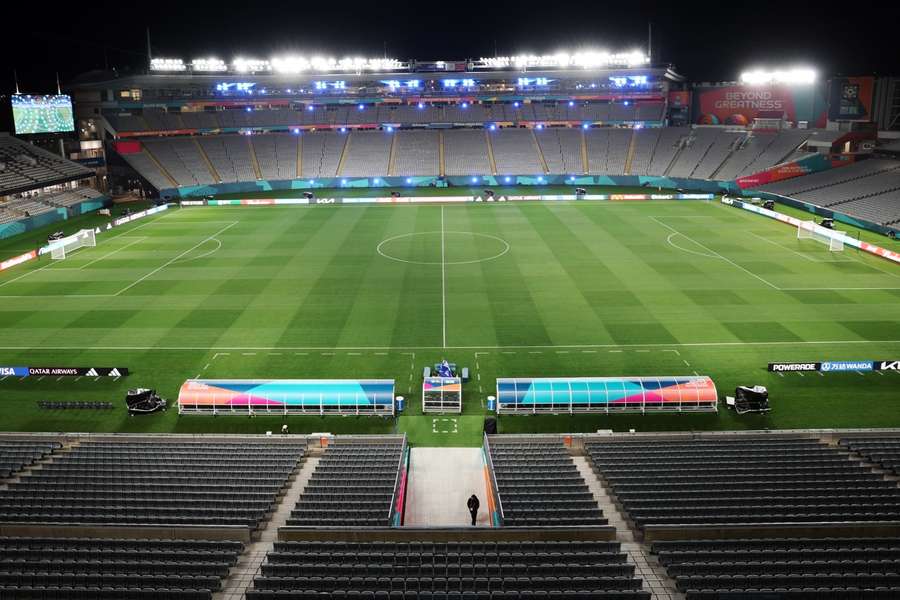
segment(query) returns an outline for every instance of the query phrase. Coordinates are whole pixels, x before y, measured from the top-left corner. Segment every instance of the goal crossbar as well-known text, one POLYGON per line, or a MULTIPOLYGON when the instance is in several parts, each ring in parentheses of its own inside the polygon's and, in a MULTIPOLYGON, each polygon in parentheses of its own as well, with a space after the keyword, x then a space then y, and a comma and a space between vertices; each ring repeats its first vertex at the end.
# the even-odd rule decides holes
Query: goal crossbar
POLYGON ((68 254, 79 248, 96 246, 95 230, 91 229, 83 229, 73 235, 54 241, 50 246, 50 250, 51 258, 55 260, 61 260, 66 258, 68 254))
POLYGON ((843 251, 844 245, 845 232, 830 229, 817 224, 813 221, 803 221, 798 225, 797 232, 797 239, 813 239, 828 246, 829 251, 843 251))

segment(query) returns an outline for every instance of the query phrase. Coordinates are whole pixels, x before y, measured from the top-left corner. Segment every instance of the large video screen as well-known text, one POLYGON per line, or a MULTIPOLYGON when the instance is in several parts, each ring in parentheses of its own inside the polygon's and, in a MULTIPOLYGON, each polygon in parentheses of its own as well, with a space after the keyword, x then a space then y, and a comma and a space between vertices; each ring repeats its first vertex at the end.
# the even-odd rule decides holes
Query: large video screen
POLYGON ((32 95, 16 94, 11 96, 15 131, 17 135, 68 132, 74 131, 73 111, 71 98, 67 95, 32 95))

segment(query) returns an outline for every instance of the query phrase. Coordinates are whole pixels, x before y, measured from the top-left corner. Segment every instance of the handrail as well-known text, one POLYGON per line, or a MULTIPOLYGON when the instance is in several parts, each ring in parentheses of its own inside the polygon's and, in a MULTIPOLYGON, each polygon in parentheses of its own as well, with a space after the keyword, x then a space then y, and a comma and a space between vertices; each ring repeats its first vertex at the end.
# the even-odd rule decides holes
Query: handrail
POLYGON ((389 521, 390 521, 394 511, 394 504, 398 490, 398 487, 400 479, 400 473, 404 462, 407 449, 407 437, 405 432, 403 435, 403 442, 401 446, 400 458, 399 459, 392 496, 387 517, 389 521))
POLYGON ((490 474, 493 492, 498 507, 501 523, 505 518, 497 481, 490 449, 490 444, 486 432, 483 436, 483 449, 487 459, 488 469, 490 474))

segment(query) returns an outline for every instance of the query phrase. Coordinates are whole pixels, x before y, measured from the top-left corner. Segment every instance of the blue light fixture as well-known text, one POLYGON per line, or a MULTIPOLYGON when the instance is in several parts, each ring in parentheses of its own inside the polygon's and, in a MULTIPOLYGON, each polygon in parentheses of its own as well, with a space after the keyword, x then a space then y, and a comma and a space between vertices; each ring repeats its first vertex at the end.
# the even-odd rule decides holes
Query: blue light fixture
POLYGON ((489 130, 494 131, 498 128, 497 127, 495 123, 494 125, 493 123, 489 125, 489 130))
POLYGON ((341 127, 340 130, 341 133, 345 133, 347 131, 346 127, 341 127))
POLYGON ((506 183, 510 183, 511 181, 511 177, 509 176, 505 176, 504 178, 504 182, 506 183))
POLYGON ((586 123, 585 122, 582 126, 583 130, 584 128, 585 130, 590 128, 590 124, 586 123))
POLYGON ((420 102, 419 102, 417 106, 419 109, 423 109, 424 107, 424 103, 420 102))
POLYGON ((541 130, 544 128, 543 124, 540 124, 540 123, 536 125, 536 129, 541 130))
POLYGON ((478 178, 473 176, 471 179, 472 184, 473 183, 476 183, 478 180, 478 178))
POLYGON ((387 132, 392 133, 394 130, 395 129, 391 126, 387 126, 386 129, 387 132))
POLYGON ((252 111, 252 107, 247 107, 245 108, 246 112, 250 112, 252 111))
POLYGON ((374 178, 374 183, 376 184, 380 184, 381 182, 380 178, 374 178))
POLYGON ((568 103, 569 108, 570 107, 574 107, 575 103, 575 102, 570 100, 568 103))
POLYGON ((544 177, 542 176, 538 176, 537 178, 538 182, 543 183, 544 181, 544 177))
POLYGON ((365 107, 364 104, 358 104, 358 110, 364 110, 365 107))
POLYGON ((515 108, 519 108, 520 106, 520 102, 517 101, 513 103, 513 105, 515 108))
POLYGON ((341 179, 341 185, 346 185, 347 183, 347 179, 341 179))
POLYGON ((468 102, 463 102, 461 106, 462 106, 463 110, 464 109, 468 107, 468 102))
POLYGON ((407 177, 405 181, 406 181, 407 184, 411 184, 412 183, 412 179, 411 177, 407 177))
POLYGON ((314 106, 312 105, 308 105, 307 108, 308 111, 312 111, 314 110, 314 106))

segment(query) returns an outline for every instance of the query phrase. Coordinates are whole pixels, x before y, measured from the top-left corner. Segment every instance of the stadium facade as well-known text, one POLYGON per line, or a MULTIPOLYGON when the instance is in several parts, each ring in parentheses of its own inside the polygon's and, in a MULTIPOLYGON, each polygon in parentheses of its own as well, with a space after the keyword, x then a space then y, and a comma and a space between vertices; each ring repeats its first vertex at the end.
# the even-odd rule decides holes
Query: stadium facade
MULTIPOLYGON (((737 194, 759 192, 779 195, 794 188, 780 180, 827 171, 870 157, 879 146, 878 131, 897 125, 890 78, 858 77, 792 82, 689 83, 672 65, 654 64, 641 53, 501 57, 472 60, 328 60, 297 57, 223 60, 154 59, 146 73, 124 76, 101 72, 85 74, 67 87, 74 98, 83 145, 102 145, 115 184, 139 188, 168 200, 217 195, 343 188, 384 188, 384 194, 420 187, 489 187, 509 185, 637 186, 737 194)), ((839 183, 876 172, 863 197, 838 193, 816 210, 830 217, 835 204, 845 204, 847 218, 884 233, 900 217, 881 194, 890 190, 894 174, 858 165, 837 175, 819 175, 839 183)))

